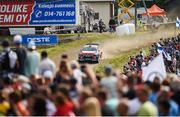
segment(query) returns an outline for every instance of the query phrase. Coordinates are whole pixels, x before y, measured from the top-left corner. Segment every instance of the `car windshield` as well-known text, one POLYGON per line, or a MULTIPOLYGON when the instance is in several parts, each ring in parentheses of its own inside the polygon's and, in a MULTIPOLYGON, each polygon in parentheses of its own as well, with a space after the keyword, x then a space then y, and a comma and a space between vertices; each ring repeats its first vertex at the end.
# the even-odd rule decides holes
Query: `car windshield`
POLYGON ((93 47, 86 47, 81 50, 83 51, 96 51, 97 49, 93 47))

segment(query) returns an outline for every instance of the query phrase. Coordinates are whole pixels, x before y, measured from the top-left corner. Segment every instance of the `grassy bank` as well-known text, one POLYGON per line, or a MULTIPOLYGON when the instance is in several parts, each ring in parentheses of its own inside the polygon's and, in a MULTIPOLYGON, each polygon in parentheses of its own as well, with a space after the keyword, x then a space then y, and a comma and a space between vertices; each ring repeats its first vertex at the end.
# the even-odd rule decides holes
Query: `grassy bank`
MULTIPOLYGON (((123 71, 123 67, 128 61, 130 56, 134 56, 138 54, 139 53, 141 49, 133 49, 133 50, 126 52, 121 53, 121 55, 114 57, 114 58, 102 60, 101 63, 96 66, 95 65, 94 71, 95 69, 96 73, 98 73, 102 74, 104 69, 104 66, 109 65, 111 65, 114 69, 118 69, 122 72, 123 71)), ((144 50, 147 55, 149 54, 149 47, 145 47, 144 50)))

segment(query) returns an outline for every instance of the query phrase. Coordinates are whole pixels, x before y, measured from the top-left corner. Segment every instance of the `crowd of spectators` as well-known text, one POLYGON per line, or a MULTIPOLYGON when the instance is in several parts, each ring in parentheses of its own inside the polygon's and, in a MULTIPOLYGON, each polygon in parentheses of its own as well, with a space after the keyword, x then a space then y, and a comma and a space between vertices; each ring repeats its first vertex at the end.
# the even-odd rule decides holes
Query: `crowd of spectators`
POLYGON ((161 40, 157 43, 152 44, 150 49, 149 52, 151 54, 147 55, 142 49, 138 55, 134 56, 130 56, 130 58, 127 64, 124 65, 124 73, 126 73, 134 71, 141 73, 142 72, 142 68, 148 66, 149 63, 160 53, 164 54, 163 55, 164 61, 166 67, 166 71, 169 73, 174 73, 178 75, 180 75, 180 35, 179 35, 176 37, 169 38, 163 39, 159 39, 161 40))
POLYGON ((157 76, 153 82, 142 82, 141 75, 134 71, 123 74, 118 71, 113 69, 110 65, 104 66, 104 74, 103 76, 96 74, 88 64, 80 64, 76 61, 70 61, 68 55, 64 54, 61 56, 59 65, 55 64, 48 56, 48 52, 44 51, 39 54, 36 50, 36 46, 34 42, 30 42, 27 47, 27 51, 21 44, 21 36, 15 36, 14 39, 15 48, 11 49, 8 41, 2 41, 2 52, 0 56, 0 104, 0 115, 5 116, 78 116, 131 116, 129 115, 137 116, 179 116, 180 114, 180 81, 177 75, 169 75, 162 83, 157 76))

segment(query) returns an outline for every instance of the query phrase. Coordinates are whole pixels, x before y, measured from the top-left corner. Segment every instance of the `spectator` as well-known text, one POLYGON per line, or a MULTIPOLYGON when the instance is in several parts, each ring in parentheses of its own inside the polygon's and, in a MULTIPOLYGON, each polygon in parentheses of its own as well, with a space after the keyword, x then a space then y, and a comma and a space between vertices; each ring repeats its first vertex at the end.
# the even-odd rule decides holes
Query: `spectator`
POLYGON ((83 108, 84 111, 86 116, 101 116, 101 112, 100 105, 99 101, 94 97, 90 97, 86 99, 84 103, 83 108))
POLYGON ((7 112, 10 108, 10 105, 8 101, 6 100, 4 94, 3 96, 3 92, 0 92, 0 114, 1 116, 5 116, 7 112))
POLYGON ((47 114, 48 116, 52 116, 56 111, 56 107, 53 101, 52 100, 52 96, 53 98, 51 90, 47 87, 43 87, 39 89, 39 93, 43 95, 45 97, 46 101, 46 106, 47 114))
POLYGON ((109 24, 110 32, 115 32, 116 31, 115 27, 116 29, 116 22, 114 18, 112 18, 109 20, 109 24))
POLYGON ((56 74, 55 80, 54 78, 55 83, 59 84, 62 83, 67 83, 65 84, 69 83, 69 81, 72 77, 72 73, 70 65, 67 61, 63 60, 60 62, 59 70, 56 74))
POLYGON ((26 49, 22 46, 22 39, 21 35, 16 35, 15 37, 14 35, 14 40, 13 40, 16 46, 15 50, 14 51, 16 52, 18 59, 17 58, 18 65, 16 67, 16 71, 18 74, 25 75, 25 70, 24 72, 25 66, 25 62, 27 54, 27 53, 26 49))
POLYGON ((92 69, 91 68, 91 67, 86 64, 81 66, 81 70, 84 74, 83 81, 83 85, 86 86, 94 87, 98 86, 98 82, 96 78, 96 76, 92 69))
POLYGON ((76 61, 72 61, 71 63, 71 67, 73 71, 73 76, 77 81, 77 88, 80 89, 81 89, 83 84, 82 79, 84 76, 84 75, 80 69, 79 68, 78 62, 76 61))
POLYGON ((117 78, 113 76, 112 77, 113 70, 111 66, 106 66, 105 68, 105 72, 104 70, 106 77, 103 78, 100 82, 100 84, 108 90, 109 90, 110 94, 110 97, 113 98, 117 97, 117 78))
POLYGON ((99 30, 101 34, 103 30, 103 22, 101 18, 99 21, 99 30))
POLYGON ((169 116, 170 106, 169 102, 167 101, 169 100, 163 100, 158 102, 159 110, 159 115, 162 116, 169 116))
POLYGON ((117 108, 117 110, 120 116, 128 116, 128 105, 125 101, 121 101, 123 102, 120 102, 117 108))
POLYGON ((47 87, 48 86, 52 85, 54 76, 52 72, 53 71, 45 71, 43 76, 45 81, 44 83, 47 87))
POLYGON ((29 116, 30 114, 27 108, 23 105, 21 97, 21 93, 18 91, 14 92, 13 92, 9 94, 9 101, 11 106, 10 107, 10 108, 7 113, 7 116, 13 116, 11 115, 16 116, 29 116))
POLYGON ((34 74, 38 74, 39 73, 38 70, 39 65, 40 61, 40 57, 39 53, 35 50, 36 48, 35 42, 31 41, 30 41, 28 45, 28 50, 27 57, 25 61, 25 66, 26 64, 25 70, 25 74, 28 78, 29 77, 34 74))
POLYGON ((2 45, 3 50, 1 54, 0 55, 0 70, 1 68, 0 73, 1 77, 5 77, 10 73, 11 73, 15 72, 15 68, 17 61, 17 54, 10 49, 10 45, 8 41, 6 40, 4 40, 1 45, 2 45))
POLYGON ((43 75, 45 71, 50 71, 53 73, 53 77, 55 75, 56 71, 56 67, 54 62, 49 58, 48 57, 48 53, 45 51, 44 50, 41 54, 41 60, 42 60, 39 65, 39 74, 42 75, 43 75))
POLYGON ((39 95, 36 95, 32 97, 32 115, 35 116, 47 116, 47 110, 46 105, 47 107, 46 99, 44 97, 44 95, 43 97, 40 93, 39 95))
POLYGON ((153 82, 150 87, 151 87, 152 92, 151 93, 149 97, 149 99, 152 103, 157 104, 157 100, 158 94, 160 90, 160 84, 155 82, 153 82))
POLYGON ((169 105, 170 105, 169 112, 168 116, 178 116, 179 114, 179 107, 176 102, 170 99, 170 95, 169 91, 161 91, 159 95, 157 100, 159 104, 161 101, 168 101, 169 105))
POLYGON ((53 34, 52 33, 52 28, 49 26, 44 28, 44 33, 42 34, 47 35, 53 34))
POLYGON ((101 106, 101 110, 102 116, 113 116, 114 115, 113 112, 106 103, 107 99, 108 99, 108 95, 106 89, 102 88, 101 87, 97 93, 97 97, 99 101, 101 106))
POLYGON ((148 100, 148 91, 146 89, 142 88, 143 89, 138 89, 137 91, 137 95, 139 100, 142 104, 137 115, 140 116, 157 116, 158 115, 158 111, 156 106, 152 103, 149 101, 148 100))
POLYGON ((113 76, 113 70, 111 66, 106 66, 104 71, 105 73, 105 77, 101 79, 103 80, 100 81, 100 85, 106 89, 106 91, 107 89, 109 93, 109 97, 106 103, 113 112, 114 115, 117 115, 117 109, 116 109, 118 105, 119 102, 117 90, 118 89, 117 86, 118 81, 116 77, 113 76))
POLYGON ((69 100, 65 97, 67 96, 64 96, 64 94, 60 92, 59 91, 56 95, 56 99, 55 97, 56 100, 57 110, 54 115, 55 116, 74 116, 73 110, 72 106, 68 104, 67 100, 69 100))

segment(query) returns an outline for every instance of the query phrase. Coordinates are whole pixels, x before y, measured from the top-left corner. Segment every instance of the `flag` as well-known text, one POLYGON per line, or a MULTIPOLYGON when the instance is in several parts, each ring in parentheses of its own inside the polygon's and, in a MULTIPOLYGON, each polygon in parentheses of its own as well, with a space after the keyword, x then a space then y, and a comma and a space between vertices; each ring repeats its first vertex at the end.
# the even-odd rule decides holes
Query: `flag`
POLYGON ((179 28, 180 28, 180 21, 178 17, 177 16, 176 23, 176 27, 179 28))
POLYGON ((169 53, 165 51, 165 50, 158 42, 157 44, 157 51, 160 55, 162 53, 164 56, 168 61, 172 61, 172 59, 169 53))
POLYGON ((147 67, 143 67, 142 69, 143 81, 150 81, 152 82, 157 75, 158 79, 159 77, 161 82, 166 76, 166 70, 163 58, 163 56, 164 55, 160 54, 155 58, 154 57, 154 61, 153 59, 152 61, 147 67))
POLYGON ((158 42, 157 45, 157 51, 158 53, 162 53, 163 49, 163 48, 158 42))

